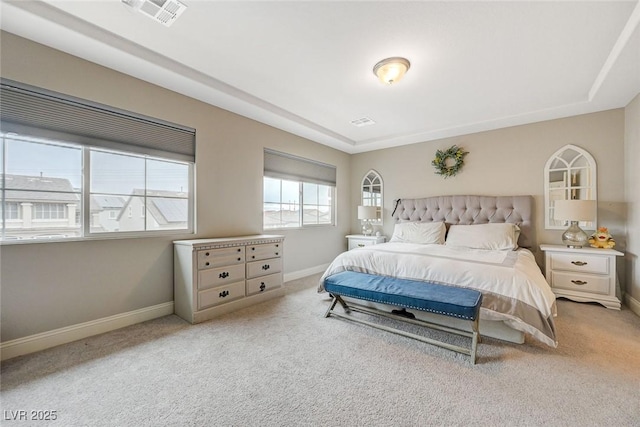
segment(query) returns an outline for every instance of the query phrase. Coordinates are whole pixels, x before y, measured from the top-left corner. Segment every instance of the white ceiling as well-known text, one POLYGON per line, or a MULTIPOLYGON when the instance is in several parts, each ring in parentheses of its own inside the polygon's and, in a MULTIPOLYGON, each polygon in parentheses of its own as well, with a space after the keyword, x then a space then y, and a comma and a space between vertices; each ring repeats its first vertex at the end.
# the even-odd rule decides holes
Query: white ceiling
POLYGON ((418 2, 390 1, 227 1, 183 0, 189 7, 175 23, 168 28, 130 9, 119 0, 49 1, 1 1, 1 29, 69 53, 343 151, 353 153, 621 107, 640 92, 640 2, 636 1, 524 1, 418 2), (372 75, 373 64, 388 56, 405 56, 412 64, 404 80, 393 86, 384 86, 372 75), (358 128, 349 122, 367 116, 377 124, 358 128))

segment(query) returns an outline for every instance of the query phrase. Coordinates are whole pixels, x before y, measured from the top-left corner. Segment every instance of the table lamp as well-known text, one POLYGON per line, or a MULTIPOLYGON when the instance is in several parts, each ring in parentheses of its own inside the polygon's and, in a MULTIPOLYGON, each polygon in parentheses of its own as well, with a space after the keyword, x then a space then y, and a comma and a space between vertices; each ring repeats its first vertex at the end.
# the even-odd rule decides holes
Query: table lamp
POLYGON ((588 236, 578 225, 578 221, 594 221, 596 216, 597 202, 594 200, 556 200, 554 204, 554 219, 557 220, 570 222, 569 228, 562 234, 562 240, 565 245, 570 248, 580 248, 584 246, 588 246, 588 236))
POLYGON ((373 227, 370 221, 376 219, 377 219, 377 208, 374 206, 358 206, 358 219, 362 221, 362 231, 365 236, 370 236, 373 231, 373 227))

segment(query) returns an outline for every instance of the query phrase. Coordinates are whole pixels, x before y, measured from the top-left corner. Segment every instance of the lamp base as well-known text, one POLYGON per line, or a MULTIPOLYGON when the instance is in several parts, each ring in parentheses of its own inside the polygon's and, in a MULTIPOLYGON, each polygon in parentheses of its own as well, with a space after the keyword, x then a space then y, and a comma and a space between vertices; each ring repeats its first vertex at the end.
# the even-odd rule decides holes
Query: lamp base
POLYGON ((562 241, 567 247, 572 248, 581 248, 584 246, 588 246, 588 241, 589 237, 578 225, 578 221, 571 221, 569 227, 562 235, 562 241))
POLYGON ((364 221, 362 227, 362 232, 365 236, 369 236, 372 235, 373 231, 373 227, 370 222, 366 221, 364 221))

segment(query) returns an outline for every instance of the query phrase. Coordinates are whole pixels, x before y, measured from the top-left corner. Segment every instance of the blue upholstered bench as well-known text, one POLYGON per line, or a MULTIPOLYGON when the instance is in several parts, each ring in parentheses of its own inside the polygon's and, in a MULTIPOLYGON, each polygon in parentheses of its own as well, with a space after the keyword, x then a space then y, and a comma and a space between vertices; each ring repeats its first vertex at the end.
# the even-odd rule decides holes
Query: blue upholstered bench
POLYGON ((413 280, 403 279, 346 271, 325 278, 324 289, 334 297, 324 317, 332 315, 419 340, 471 356, 471 361, 475 365, 477 345, 480 338, 478 327, 479 311, 482 300, 482 294, 475 290, 413 280), (373 315, 377 315, 465 336, 471 338, 471 348, 466 348, 414 334, 395 328, 371 322, 349 315, 350 310, 373 315), (407 309, 424 311, 471 321, 471 331, 440 325, 416 319, 407 309), (394 311, 395 315, 373 308, 353 303, 346 304, 342 296, 386 304, 402 308, 400 311, 394 311), (334 308, 339 301, 345 313, 334 312, 334 308))

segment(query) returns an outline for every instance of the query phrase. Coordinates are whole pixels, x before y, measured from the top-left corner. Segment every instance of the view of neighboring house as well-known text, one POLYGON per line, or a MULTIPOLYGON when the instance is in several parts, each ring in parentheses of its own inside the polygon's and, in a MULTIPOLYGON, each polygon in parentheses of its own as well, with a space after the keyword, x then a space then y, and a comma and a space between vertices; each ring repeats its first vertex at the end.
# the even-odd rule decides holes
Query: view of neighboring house
POLYGON ((121 196, 99 195, 92 195, 90 203, 91 219, 91 223, 90 227, 92 232, 108 232, 119 231, 119 226, 118 217, 125 203, 125 198, 121 196))
MULTIPOLYGON (((3 214, 4 223, 2 240, 17 240, 39 238, 81 237, 82 219, 80 213, 81 191, 74 188, 68 179, 40 176, 6 175, 4 193, 6 210, 3 214)), ((188 202, 187 193, 166 191, 148 191, 145 198, 145 190, 135 190, 131 196, 101 195, 90 195, 90 229, 93 233, 187 228, 188 220, 188 202)))
POLYGON ((37 238, 74 237, 80 235, 80 220, 79 216, 80 192, 73 187, 68 179, 39 176, 11 175, 5 175, 4 192, 6 210, 3 214, 4 222, 4 240, 37 238))
POLYGON ((188 202, 187 193, 180 192, 147 190, 146 205, 145 204, 144 190, 136 189, 126 202, 117 219, 121 231, 151 230, 172 229, 182 229, 187 227, 188 217, 188 202))

